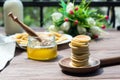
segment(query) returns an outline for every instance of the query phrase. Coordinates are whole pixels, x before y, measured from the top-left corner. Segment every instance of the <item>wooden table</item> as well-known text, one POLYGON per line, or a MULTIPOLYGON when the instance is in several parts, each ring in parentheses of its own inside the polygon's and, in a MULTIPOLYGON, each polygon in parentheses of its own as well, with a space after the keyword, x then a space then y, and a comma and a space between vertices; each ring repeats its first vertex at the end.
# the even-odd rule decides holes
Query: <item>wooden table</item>
MULTIPOLYGON (((69 44, 65 44, 58 46, 58 57, 56 59, 49 61, 39 61, 31 60, 27 58, 27 54, 25 50, 19 49, 17 47, 15 54, 15 56, 6 67, 3 71, 0 72, 0 80, 44 80, 78 80, 83 79, 87 80, 88 79, 92 80, 107 79, 118 79, 120 80, 120 65, 119 63, 115 65, 111 65, 102 67, 98 70, 96 72, 84 75, 80 74, 72 74, 66 73, 61 71, 61 69, 58 64, 58 61, 63 58, 68 57, 70 57, 71 50, 68 45, 69 44)), ((91 41, 90 44, 90 52, 92 57, 97 57, 101 59, 102 58, 108 58, 112 56, 115 56, 119 58, 120 60, 120 31, 112 30, 107 30, 108 34, 103 37, 104 38, 96 41, 91 41)), ((4 34, 4 32, 3 28, 0 28, 1 35, 2 34, 4 34)))

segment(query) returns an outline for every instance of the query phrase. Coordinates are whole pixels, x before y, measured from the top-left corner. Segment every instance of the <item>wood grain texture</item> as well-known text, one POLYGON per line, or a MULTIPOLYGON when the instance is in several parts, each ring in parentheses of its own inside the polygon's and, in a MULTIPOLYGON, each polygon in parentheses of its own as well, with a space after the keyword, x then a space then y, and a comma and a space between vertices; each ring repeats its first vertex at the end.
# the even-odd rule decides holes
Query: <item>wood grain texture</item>
MULTIPOLYGON (((120 79, 120 63, 113 65, 102 67, 100 69, 93 73, 82 75, 84 74, 73 74, 65 72, 62 72, 60 66, 59 68, 58 62, 59 60, 66 57, 70 57, 71 51, 71 50, 68 45, 69 44, 65 44, 58 46, 58 57, 56 59, 49 61, 38 61, 32 60, 27 58, 27 54, 26 51, 22 50, 17 48, 16 50, 15 57, 11 60, 9 64, 4 70, 0 72, 0 80, 79 80, 81 79, 90 80, 111 79, 120 79)), ((95 57, 101 59, 101 60, 113 58, 120 57, 120 31, 113 30, 109 30, 107 31, 109 34, 102 37, 104 38, 96 41, 91 41, 89 45, 91 56, 91 57, 95 57)), ((0 32, 3 34, 5 34, 1 31, 4 30, 0 28, 0 32)))

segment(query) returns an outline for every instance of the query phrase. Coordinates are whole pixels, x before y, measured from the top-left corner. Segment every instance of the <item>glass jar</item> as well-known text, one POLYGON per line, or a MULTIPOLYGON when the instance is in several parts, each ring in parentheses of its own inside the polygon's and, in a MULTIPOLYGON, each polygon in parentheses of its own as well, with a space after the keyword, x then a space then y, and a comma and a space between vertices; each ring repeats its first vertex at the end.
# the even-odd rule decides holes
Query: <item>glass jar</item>
POLYGON ((28 41, 27 50, 28 58, 38 60, 48 60, 53 59, 57 57, 57 46, 55 40, 55 36, 51 34, 46 32, 41 32, 43 33, 39 33, 39 35, 42 40, 41 43, 38 39, 37 41, 37 37, 30 36, 28 37, 28 41))

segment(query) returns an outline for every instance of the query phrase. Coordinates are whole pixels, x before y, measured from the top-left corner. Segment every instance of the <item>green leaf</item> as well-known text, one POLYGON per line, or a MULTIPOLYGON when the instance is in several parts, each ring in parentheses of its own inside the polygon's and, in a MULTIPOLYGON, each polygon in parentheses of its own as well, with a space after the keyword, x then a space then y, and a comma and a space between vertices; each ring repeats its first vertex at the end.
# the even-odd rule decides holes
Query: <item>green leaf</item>
POLYGON ((63 14, 66 15, 66 8, 67 4, 63 1, 65 0, 60 0, 61 4, 60 2, 60 6, 64 9, 62 9, 63 14))
POLYGON ((61 4, 60 2, 61 8, 62 6, 65 10, 66 8, 66 2, 65 4, 64 0, 60 0, 61 4))
POLYGON ((59 27, 63 24, 64 20, 62 17, 61 19, 54 22, 54 25, 57 27, 59 27))

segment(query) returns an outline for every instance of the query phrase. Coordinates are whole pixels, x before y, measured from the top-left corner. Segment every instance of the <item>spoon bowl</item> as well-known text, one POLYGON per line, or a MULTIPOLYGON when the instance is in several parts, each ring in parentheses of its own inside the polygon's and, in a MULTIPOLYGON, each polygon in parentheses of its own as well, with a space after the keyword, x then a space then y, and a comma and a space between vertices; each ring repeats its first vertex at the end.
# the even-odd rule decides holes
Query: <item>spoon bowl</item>
POLYGON ((88 62, 89 64, 85 66, 79 67, 72 66, 71 61, 71 59, 69 58, 63 58, 65 59, 61 59, 59 62, 59 66, 61 67, 62 71, 64 71, 72 73, 77 73, 84 74, 93 72, 99 69, 100 65, 100 60, 99 59, 91 58, 90 58, 88 62))

